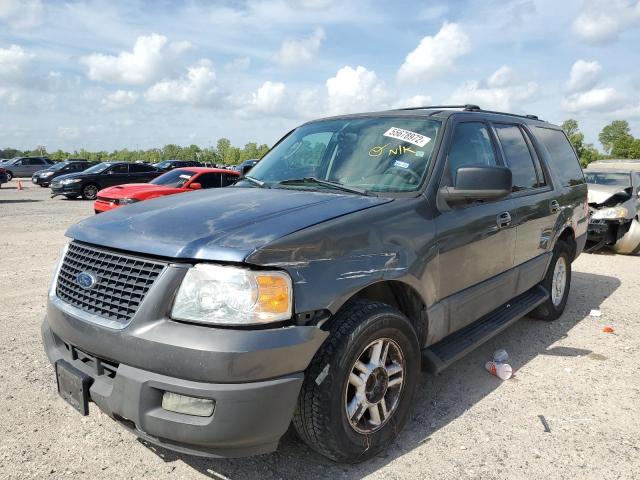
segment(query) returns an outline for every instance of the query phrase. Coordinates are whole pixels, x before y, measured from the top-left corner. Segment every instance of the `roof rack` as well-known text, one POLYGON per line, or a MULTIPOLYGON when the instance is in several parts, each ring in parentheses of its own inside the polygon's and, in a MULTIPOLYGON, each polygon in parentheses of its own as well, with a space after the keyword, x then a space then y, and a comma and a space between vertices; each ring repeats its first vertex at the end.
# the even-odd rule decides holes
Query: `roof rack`
POLYGON ((463 111, 480 112, 495 114, 512 116, 517 117, 531 119, 536 120, 540 120, 538 116, 530 114, 524 115, 517 114, 497 111, 485 110, 479 106, 474 104, 466 104, 462 105, 444 105, 426 106, 414 107, 400 108, 395 110, 406 111, 418 110, 435 109, 462 109, 463 111))

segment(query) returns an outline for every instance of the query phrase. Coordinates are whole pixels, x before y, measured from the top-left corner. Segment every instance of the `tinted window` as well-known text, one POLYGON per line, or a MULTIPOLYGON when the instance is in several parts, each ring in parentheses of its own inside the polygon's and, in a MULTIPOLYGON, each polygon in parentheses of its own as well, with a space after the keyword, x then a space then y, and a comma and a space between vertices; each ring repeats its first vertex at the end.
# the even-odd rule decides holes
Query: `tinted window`
POLYGON ((533 161, 530 151, 523 136, 522 132, 518 126, 514 125, 494 124, 506 158, 506 163, 512 172, 513 184, 513 191, 523 190, 536 187, 538 183, 533 161))
POLYGON ((219 173, 205 173, 196 178, 195 181, 196 183, 200 183, 203 189, 208 188, 215 188, 221 186, 221 178, 219 173))
POLYGON ((488 165, 495 166, 497 163, 493 147, 488 130, 485 124, 478 122, 468 122, 464 123, 459 123, 455 128, 454 135, 448 156, 448 164, 450 177, 455 184, 456 173, 458 168, 468 165, 488 165))
POLYGON ((32 158, 31 161, 31 165, 48 165, 43 159, 39 158, 32 158))
POLYGON ((111 174, 127 174, 129 165, 127 164, 121 164, 115 166, 110 169, 108 173, 111 174))
POLYGON ((584 176, 576 155, 572 147, 563 131, 540 127, 536 127, 536 136, 545 148, 547 152, 551 170, 559 179, 563 186, 571 186, 584 183, 584 176))
POLYGON ((225 186, 232 185, 237 181, 239 177, 237 175, 227 174, 223 174, 222 186, 225 186))

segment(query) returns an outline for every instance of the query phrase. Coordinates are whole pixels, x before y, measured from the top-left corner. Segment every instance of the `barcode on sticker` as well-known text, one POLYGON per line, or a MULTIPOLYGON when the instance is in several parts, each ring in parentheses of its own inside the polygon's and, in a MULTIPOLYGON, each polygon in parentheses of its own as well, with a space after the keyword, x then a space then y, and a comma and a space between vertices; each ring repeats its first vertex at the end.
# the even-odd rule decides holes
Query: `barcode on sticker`
POLYGON ((414 132, 395 127, 392 127, 383 134, 384 136, 408 142, 415 145, 420 147, 424 147, 431 139, 431 138, 414 132))

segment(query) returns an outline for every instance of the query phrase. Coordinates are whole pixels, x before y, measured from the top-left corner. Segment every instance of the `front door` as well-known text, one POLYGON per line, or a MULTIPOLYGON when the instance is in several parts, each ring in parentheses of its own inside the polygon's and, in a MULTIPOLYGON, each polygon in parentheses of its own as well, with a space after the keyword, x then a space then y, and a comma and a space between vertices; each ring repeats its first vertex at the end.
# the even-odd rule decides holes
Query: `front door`
MULTIPOLYGON (((511 280, 516 236, 510 217, 513 204, 510 199, 488 202, 479 202, 449 206, 438 200, 439 213, 435 220, 438 241, 439 273, 438 299, 446 305, 449 333, 465 326, 509 300, 512 296, 511 280)), ((496 141, 489 125, 481 121, 464 122, 458 121, 455 125, 448 149, 446 164, 440 186, 454 186, 457 168, 468 165, 500 165, 496 141)))
POLYGON ((129 175, 129 165, 125 163, 121 164, 118 164, 111 167, 103 174, 100 177, 100 189, 104 188, 127 183, 131 183, 129 175))

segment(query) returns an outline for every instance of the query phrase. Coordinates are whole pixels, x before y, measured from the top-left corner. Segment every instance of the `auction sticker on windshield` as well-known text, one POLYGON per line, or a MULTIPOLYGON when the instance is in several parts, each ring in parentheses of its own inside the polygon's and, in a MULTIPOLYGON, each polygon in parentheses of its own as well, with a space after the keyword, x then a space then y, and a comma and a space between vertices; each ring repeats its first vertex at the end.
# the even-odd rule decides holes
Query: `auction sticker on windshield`
POLYGON ((431 138, 414 132, 395 127, 392 127, 383 134, 384 136, 408 142, 421 147, 425 146, 431 139, 431 138))

